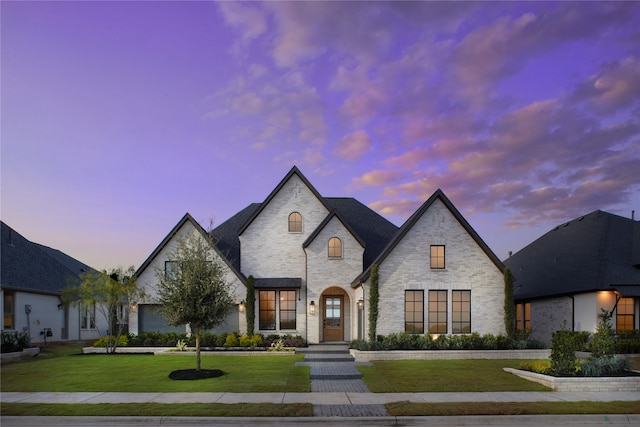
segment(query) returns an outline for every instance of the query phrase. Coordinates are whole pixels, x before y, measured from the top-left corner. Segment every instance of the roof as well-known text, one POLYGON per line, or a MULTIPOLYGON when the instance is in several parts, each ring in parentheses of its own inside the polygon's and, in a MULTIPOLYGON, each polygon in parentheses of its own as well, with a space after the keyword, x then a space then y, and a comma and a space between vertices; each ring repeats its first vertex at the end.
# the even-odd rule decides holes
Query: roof
POLYGON ((380 265, 386 258, 402 240, 435 201, 440 199, 443 203, 465 230, 485 253, 488 257, 500 271, 504 271, 504 265, 499 259, 481 238, 447 197, 441 189, 438 189, 430 198, 426 200, 420 208, 403 224, 394 237, 378 256, 356 280, 355 279, 351 286, 357 286, 361 283, 367 280, 370 274, 371 267, 374 263, 380 265))
MULTIPOLYGON (((139 277, 142 273, 153 261, 165 247, 175 236, 182 227, 184 225, 188 222, 192 224, 202 235, 207 237, 209 236, 206 230, 188 213, 186 213, 149 256, 141 265, 134 274, 134 277, 139 277)), ((244 282, 245 278, 228 258, 226 253, 222 252, 218 246, 219 242, 216 242, 216 244, 213 248, 220 257, 230 268, 236 275, 239 278, 244 282)), ((215 241, 216 241, 215 233, 212 233, 215 241)))
POLYGON ((640 266, 634 265, 633 256, 639 229, 637 221, 598 210, 557 226, 503 262, 511 269, 514 279, 514 299, 519 300, 558 296, 613 289, 618 290, 625 296, 640 296, 640 266))
POLYGON ((238 236, 238 231, 247 221, 260 207, 261 203, 252 203, 236 214, 212 230, 213 236, 220 253, 224 254, 228 262, 233 265, 236 270, 240 272, 240 242, 238 236))
POLYGON ((301 278, 256 278, 254 282, 254 287, 257 289, 265 289, 286 288, 297 289, 301 288, 301 278))
POLYGON ((91 267, 69 256, 58 250, 29 241, 6 224, 1 221, 1 256, 0 283, 3 289, 58 295, 68 286, 78 283, 80 279, 80 274, 84 272, 93 271, 91 267))

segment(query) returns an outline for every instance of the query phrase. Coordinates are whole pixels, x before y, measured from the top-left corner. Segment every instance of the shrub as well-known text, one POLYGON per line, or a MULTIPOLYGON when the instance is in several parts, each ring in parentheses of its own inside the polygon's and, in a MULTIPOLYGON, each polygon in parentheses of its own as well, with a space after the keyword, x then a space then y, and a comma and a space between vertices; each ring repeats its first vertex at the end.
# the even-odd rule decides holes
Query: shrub
MULTIPOLYGON (((106 347, 109 339, 111 339, 111 343, 113 343, 115 339, 115 337, 111 336, 103 336, 95 342, 94 341, 93 347, 106 347)), ((118 339, 117 347, 126 347, 128 344, 128 336, 126 335, 121 335, 118 339)))
POLYGON ((589 348, 591 351, 591 358, 600 358, 607 359, 615 354, 615 343, 613 335, 613 330, 609 322, 611 317, 611 313, 601 308, 601 312, 598 316, 599 319, 596 331, 593 335, 591 340, 589 343, 589 348))
POLYGON ((239 339, 234 334, 231 334, 227 335, 224 345, 226 347, 235 347, 239 346, 239 339))
POLYGON ((29 347, 30 340, 29 335, 26 331, 21 333, 17 332, 2 332, 0 335, 0 341, 1 347, 0 351, 3 353, 16 352, 21 351, 25 348, 29 347))
POLYGON ((498 347, 498 342, 497 337, 491 334, 486 334, 482 336, 482 344, 481 344, 483 349, 497 349, 498 347))
POLYGON ((549 362, 545 361, 534 361, 536 362, 527 363, 525 362, 520 364, 519 369, 520 369, 541 374, 549 374, 551 369, 549 362))
POLYGON ((575 375, 578 367, 577 360, 575 353, 578 348, 578 335, 572 331, 564 330, 559 330, 554 333, 552 337, 551 360, 551 370, 555 375, 562 376, 571 376, 575 375))
POLYGON ((614 356, 606 356, 608 357, 591 358, 581 365, 582 374, 587 377, 596 377, 619 374, 631 368, 628 361, 614 356))

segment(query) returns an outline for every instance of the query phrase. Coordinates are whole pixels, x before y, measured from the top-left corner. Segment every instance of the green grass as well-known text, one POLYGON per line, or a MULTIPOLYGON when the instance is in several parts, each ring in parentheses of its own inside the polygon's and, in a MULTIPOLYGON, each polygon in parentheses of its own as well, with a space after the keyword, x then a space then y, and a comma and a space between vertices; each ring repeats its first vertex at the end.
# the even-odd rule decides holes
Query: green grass
POLYGON ((263 403, 219 404, 215 403, 173 404, 142 403, 130 404, 65 404, 3 403, 0 412, 1 416, 158 416, 229 417, 313 417, 312 405, 307 403, 297 404, 275 404, 263 403))
POLYGON ((508 415, 579 414, 640 414, 640 402, 636 401, 595 402, 589 401, 580 402, 490 402, 427 403, 396 402, 385 405, 390 414, 397 416, 448 416, 481 415, 508 415))
POLYGON ((221 369, 225 374, 218 378, 194 381, 175 381, 168 378, 169 373, 174 370, 195 368, 195 355, 83 355, 72 349, 57 352, 49 350, 27 363, 15 363, 2 366, 1 392, 21 392, 40 391, 63 392, 272 392, 306 392, 310 391, 309 367, 294 366, 294 362, 303 360, 303 355, 271 356, 202 356, 202 369, 221 369))
POLYGON ((474 392, 533 391, 549 391, 550 389, 540 384, 526 380, 504 371, 504 367, 518 368, 521 363, 532 361, 518 360, 404 360, 402 361, 374 361, 372 366, 358 366, 370 391, 378 393, 415 392, 474 392))

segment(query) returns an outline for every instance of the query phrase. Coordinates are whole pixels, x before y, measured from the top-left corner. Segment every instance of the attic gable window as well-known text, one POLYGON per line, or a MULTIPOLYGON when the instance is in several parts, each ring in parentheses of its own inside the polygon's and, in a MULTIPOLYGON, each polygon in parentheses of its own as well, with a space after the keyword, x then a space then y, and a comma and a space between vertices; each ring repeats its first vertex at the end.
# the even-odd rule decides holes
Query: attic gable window
POLYGON ((445 269, 445 245, 430 245, 430 269, 445 269))
POLYGON ((342 258, 343 253, 342 252, 342 243, 340 239, 336 237, 331 237, 333 238, 329 239, 328 246, 328 254, 329 258, 342 258))
POLYGON ((291 233, 301 233, 302 231, 302 217, 300 213, 296 212, 292 212, 289 216, 288 221, 288 231, 291 233))
POLYGON ((176 274, 178 271, 178 266, 179 266, 177 261, 165 261, 165 278, 169 280, 173 280, 176 278, 176 274))

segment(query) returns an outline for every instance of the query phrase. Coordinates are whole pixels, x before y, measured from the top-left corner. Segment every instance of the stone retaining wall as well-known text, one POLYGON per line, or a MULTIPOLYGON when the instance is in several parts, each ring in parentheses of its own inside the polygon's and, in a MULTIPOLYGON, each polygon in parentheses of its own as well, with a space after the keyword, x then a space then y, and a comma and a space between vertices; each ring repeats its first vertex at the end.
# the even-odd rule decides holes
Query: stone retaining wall
MULTIPOLYGON (((213 351, 201 349, 201 356, 267 356, 290 355, 296 354, 293 350, 289 351, 244 350, 236 350, 226 348, 222 349, 217 349, 213 351)), ((176 351, 176 347, 119 347, 115 350, 117 354, 141 354, 145 353, 150 354, 172 355, 183 356, 195 355, 195 349, 190 347, 188 351, 176 351)), ((83 347, 83 354, 105 354, 107 350, 103 347, 83 347)))
POLYGON ((539 383, 559 392, 609 392, 640 391, 640 377, 578 377, 574 378, 564 377, 555 377, 517 369, 509 368, 504 368, 504 370, 525 379, 539 383))
POLYGON ((350 352, 356 362, 367 362, 375 360, 444 360, 467 359, 548 359, 550 356, 550 349, 518 350, 415 350, 372 351, 363 351, 351 349, 350 352))

